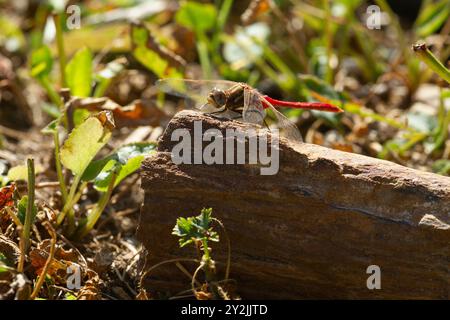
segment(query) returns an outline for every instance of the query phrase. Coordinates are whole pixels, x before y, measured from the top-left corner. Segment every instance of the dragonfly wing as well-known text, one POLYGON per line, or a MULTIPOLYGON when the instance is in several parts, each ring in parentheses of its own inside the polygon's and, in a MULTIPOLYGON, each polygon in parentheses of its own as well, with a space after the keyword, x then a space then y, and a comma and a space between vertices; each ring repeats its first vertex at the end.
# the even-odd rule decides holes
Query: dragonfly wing
POLYGON ((244 107, 242 113, 242 117, 245 122, 261 125, 264 125, 265 111, 260 99, 259 94, 255 90, 249 89, 244 89, 244 107))
POLYGON ((168 78, 158 80, 155 84, 156 87, 162 91, 171 95, 185 98, 187 106, 199 109, 203 112, 202 107, 206 106, 208 94, 214 89, 226 90, 236 84, 235 82, 222 80, 202 80, 182 79, 168 78))
POLYGON ((267 106, 268 114, 270 117, 274 119, 276 123, 276 127, 280 130, 280 135, 290 140, 299 142, 303 141, 299 130, 297 126, 290 120, 280 112, 270 103, 261 95, 259 95, 259 102, 261 106, 263 102, 267 106))

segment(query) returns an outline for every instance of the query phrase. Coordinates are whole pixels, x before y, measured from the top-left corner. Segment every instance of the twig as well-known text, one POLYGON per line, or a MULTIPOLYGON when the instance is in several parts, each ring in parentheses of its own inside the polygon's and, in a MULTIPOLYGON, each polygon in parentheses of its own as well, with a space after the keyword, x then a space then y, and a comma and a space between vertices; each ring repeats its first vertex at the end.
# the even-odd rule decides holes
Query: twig
POLYGON ((34 300, 37 296, 44 282, 47 273, 52 261, 53 260, 56 247, 56 243, 57 239, 56 233, 50 222, 46 221, 45 220, 42 224, 44 225, 51 236, 51 243, 50 252, 43 269, 39 277, 35 287, 30 297, 31 300, 34 300))
POLYGON ((227 246, 228 250, 227 255, 227 262, 225 276, 225 280, 228 280, 230 272, 231 262, 231 242, 227 232, 223 224, 220 220, 216 218, 212 218, 212 220, 218 223, 221 227, 224 232, 225 237, 227 241, 227 246))
POLYGON ((54 16, 54 20, 56 32, 56 38, 58 53, 59 62, 60 76, 61 84, 62 88, 67 86, 65 74, 66 60, 64 45, 64 42, 62 26, 61 14, 55 14, 54 16))
POLYGON ((194 273, 192 277, 191 285, 194 296, 197 298, 197 291, 195 287, 196 279, 198 273, 204 266, 202 262, 197 268, 194 273))
POLYGON ((7 136, 16 140, 23 140, 30 139, 30 136, 27 134, 23 132, 16 130, 0 125, 0 134, 7 136))
POLYGON ((43 182, 38 183, 35 185, 35 189, 50 188, 58 188, 60 186, 59 182, 55 181, 45 181, 43 182))
POLYGON ((184 262, 182 261, 188 262, 192 262, 199 263, 201 262, 197 259, 179 258, 175 258, 177 259, 172 259, 163 261, 157 264, 156 264, 143 273, 140 279, 139 286, 141 289, 145 279, 148 275, 152 271, 157 268, 163 265, 170 263, 179 262, 184 262))
MULTIPOLYGON (((177 262, 175 263, 179 270, 183 273, 190 279, 194 278, 192 277, 194 276, 189 273, 189 272, 181 263, 177 262)), ((201 283, 198 281, 196 281, 196 284, 199 286, 201 286, 201 283)))
POLYGON ((18 228, 23 228, 23 225, 20 220, 14 212, 9 207, 5 207, 5 209, 11 218, 18 228))

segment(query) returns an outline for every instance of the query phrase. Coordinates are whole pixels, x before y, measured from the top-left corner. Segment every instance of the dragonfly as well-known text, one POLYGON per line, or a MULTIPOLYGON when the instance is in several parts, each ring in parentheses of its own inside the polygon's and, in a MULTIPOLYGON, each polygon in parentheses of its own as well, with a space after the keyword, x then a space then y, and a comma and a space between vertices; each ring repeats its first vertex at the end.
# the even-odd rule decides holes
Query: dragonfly
POLYGON ((209 114, 220 115, 230 119, 241 119, 245 122, 268 127, 265 121, 267 114, 269 114, 277 129, 279 129, 280 135, 290 140, 298 141, 302 141, 301 135, 297 126, 274 107, 283 107, 334 112, 344 112, 341 108, 327 103, 315 102, 297 102, 278 100, 262 94, 256 89, 245 83, 222 80, 200 80, 167 78, 156 81, 156 87, 162 91, 169 94, 184 98, 187 106, 209 114))

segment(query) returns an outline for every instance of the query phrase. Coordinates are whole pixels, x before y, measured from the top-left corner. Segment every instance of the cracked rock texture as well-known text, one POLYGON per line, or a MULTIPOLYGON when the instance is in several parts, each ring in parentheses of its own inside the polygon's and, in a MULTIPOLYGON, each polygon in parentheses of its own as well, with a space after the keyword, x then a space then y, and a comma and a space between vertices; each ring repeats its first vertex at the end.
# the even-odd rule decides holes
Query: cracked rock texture
MULTIPOLYGON (((280 165, 278 175, 262 176, 257 165, 211 165, 173 164, 170 151, 177 142, 170 141, 173 130, 183 127, 193 133, 195 120, 202 120, 204 130, 216 127, 224 133, 226 128, 245 129, 248 125, 240 122, 220 119, 191 111, 182 111, 173 118, 160 141, 158 152, 145 160, 142 167, 142 187, 145 192, 145 199, 142 207, 138 235, 149 252, 147 267, 168 259, 197 257, 194 249, 179 248, 177 237, 171 235, 177 217, 198 215, 202 207, 213 207, 213 215, 223 221, 231 241, 231 278, 236 280, 238 293, 244 298, 251 299, 267 298, 278 299, 329 298, 450 299, 450 178, 407 168, 390 162, 303 143, 291 143, 281 138, 279 146, 280 165), (381 289, 368 290, 367 284, 369 265, 378 265, 381 271, 381 289)), ((152 271, 146 281, 147 290, 172 294, 190 288, 190 279, 172 264, 167 264, 152 271)), ((221 242, 212 244, 213 256, 218 264, 219 278, 222 274, 226 260, 226 240, 221 232, 221 242)), ((192 273, 196 266, 185 262, 184 267, 192 273)))

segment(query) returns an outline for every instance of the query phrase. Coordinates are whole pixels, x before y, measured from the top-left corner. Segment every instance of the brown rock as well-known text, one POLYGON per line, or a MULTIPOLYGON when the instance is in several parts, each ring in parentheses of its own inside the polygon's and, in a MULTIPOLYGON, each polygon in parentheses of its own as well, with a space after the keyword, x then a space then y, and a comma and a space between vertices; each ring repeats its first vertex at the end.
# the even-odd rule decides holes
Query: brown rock
MULTIPOLYGON (((142 187, 146 193, 137 235, 149 251, 148 266, 173 258, 196 257, 194 249, 178 248, 178 238, 170 234, 178 216, 197 216, 203 207, 213 207, 213 215, 223 222, 231 239, 232 257, 231 278, 236 279, 238 291, 243 298, 273 298, 277 299, 320 298, 448 299, 450 295, 450 178, 407 168, 390 162, 302 143, 293 144, 281 139, 279 147, 280 164, 278 175, 261 176, 254 165, 177 165, 172 162, 170 151, 177 142, 170 141, 171 134, 175 128, 185 128, 192 132, 194 120, 203 120, 203 129, 217 128, 224 132, 226 128, 245 129, 248 125, 235 121, 222 120, 190 111, 182 111, 173 118, 160 141, 158 152, 145 160, 142 169, 142 187), (368 290, 366 283, 371 274, 365 273, 371 264, 381 268, 381 289, 368 290)), ((189 287, 191 281, 172 264, 167 264, 153 271, 146 281, 147 288, 154 291, 168 291, 173 294, 189 287)), ((213 256, 222 268, 226 258, 226 243, 222 235, 221 242, 213 244, 213 256)), ((190 270, 196 266, 184 264, 190 270)))

